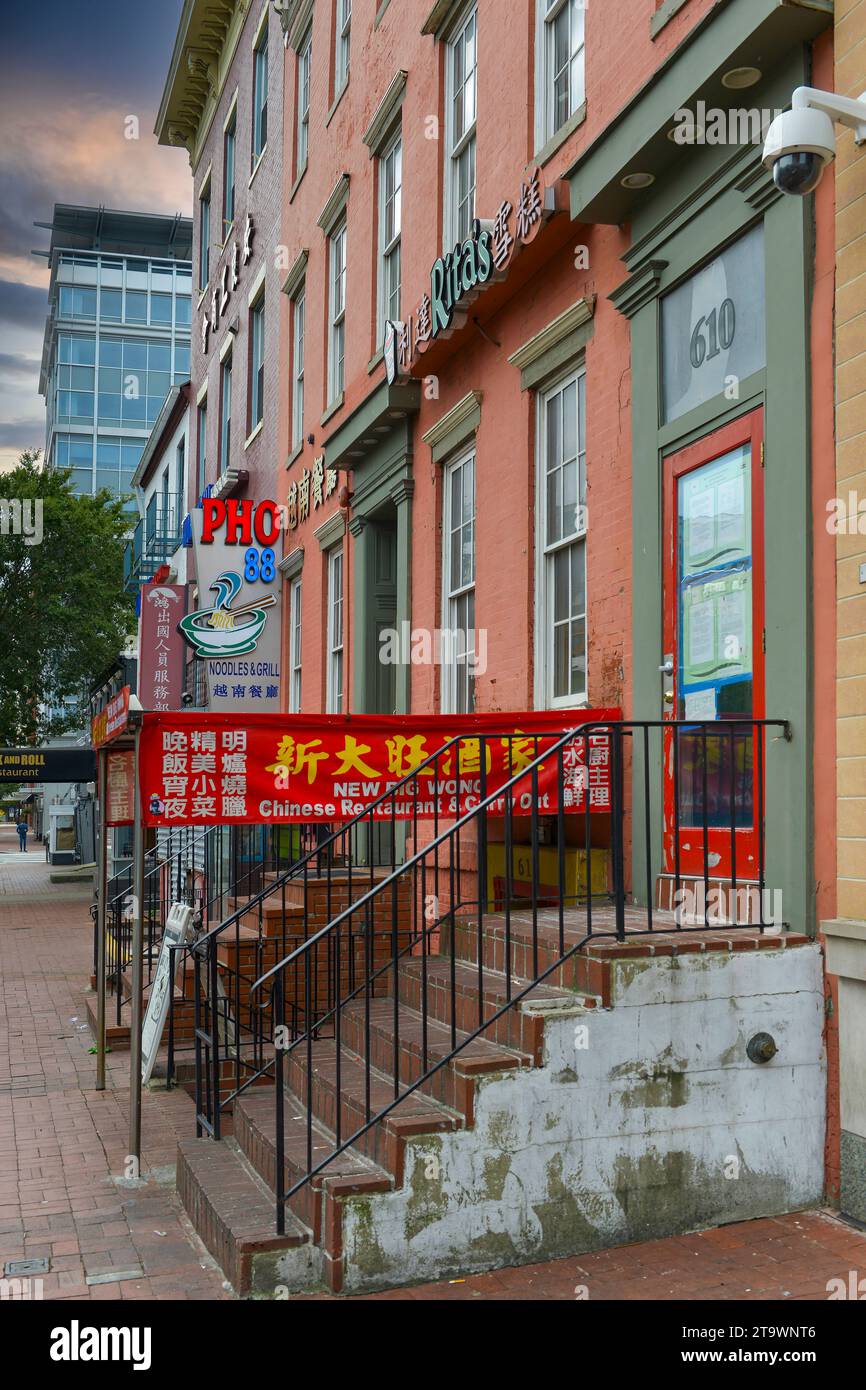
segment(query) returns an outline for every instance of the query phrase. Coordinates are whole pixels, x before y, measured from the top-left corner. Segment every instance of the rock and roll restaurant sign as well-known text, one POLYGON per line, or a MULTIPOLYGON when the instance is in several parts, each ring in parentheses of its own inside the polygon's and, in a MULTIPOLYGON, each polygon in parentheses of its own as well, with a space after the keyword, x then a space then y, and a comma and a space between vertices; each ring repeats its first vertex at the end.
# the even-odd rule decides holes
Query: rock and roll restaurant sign
POLYGON ((523 247, 531 243, 554 212, 554 191, 544 187, 542 171, 536 165, 522 182, 516 202, 505 199, 491 221, 475 220, 470 236, 450 253, 434 262, 430 276, 430 289, 422 298, 415 313, 402 322, 385 324, 384 355, 389 383, 410 375, 418 360, 438 337, 447 337, 465 323, 467 305, 490 283, 504 279, 513 260, 523 247))
POLYGON ((283 510, 275 502, 246 499, 220 500, 206 497, 191 516, 200 604, 205 605, 182 618, 177 629, 197 657, 206 663, 210 711, 277 712, 280 708, 281 666, 280 606, 282 586, 276 550, 283 528, 283 510))
POLYGON ((68 748, 5 748, 0 748, 0 782, 33 783, 85 783, 95 780, 95 758, 92 749, 68 748))
MULTIPOLYGON (((350 820, 415 772, 395 810, 400 820, 465 814, 478 805, 482 792, 482 757, 487 795, 493 794, 574 729, 575 741, 564 745, 562 759, 563 811, 574 813, 589 811, 603 813, 611 809, 610 740, 604 729, 579 734, 581 726, 619 720, 619 710, 584 710, 555 714, 544 712, 463 716, 297 716, 258 714, 243 717, 205 713, 145 714, 142 735, 140 792, 144 824, 155 828, 169 825, 326 823, 350 820), (461 740, 440 757, 438 768, 421 765, 453 738, 461 740)), ((541 815, 558 811, 559 757, 557 753, 538 772, 538 804, 541 815)), ((530 814, 533 802, 533 781, 529 774, 512 792, 514 814, 530 814)), ((375 813, 390 821, 390 803, 375 813)))

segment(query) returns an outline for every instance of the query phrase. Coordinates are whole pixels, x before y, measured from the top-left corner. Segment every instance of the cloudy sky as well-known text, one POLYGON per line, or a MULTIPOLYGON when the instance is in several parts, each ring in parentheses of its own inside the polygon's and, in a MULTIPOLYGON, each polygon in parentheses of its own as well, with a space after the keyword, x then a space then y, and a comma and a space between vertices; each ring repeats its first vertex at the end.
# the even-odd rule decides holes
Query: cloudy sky
POLYGON ((47 300, 48 265, 31 250, 48 248, 49 232, 33 227, 34 221, 50 221, 54 202, 190 215, 192 186, 187 151, 159 147, 152 132, 183 0, 42 0, 5 7, 4 18, 4 57, 0 97, 0 373, 0 469, 14 461, 24 447, 44 447, 45 405, 38 393, 38 377, 47 300), (139 140, 125 139, 128 116, 138 117, 139 140))

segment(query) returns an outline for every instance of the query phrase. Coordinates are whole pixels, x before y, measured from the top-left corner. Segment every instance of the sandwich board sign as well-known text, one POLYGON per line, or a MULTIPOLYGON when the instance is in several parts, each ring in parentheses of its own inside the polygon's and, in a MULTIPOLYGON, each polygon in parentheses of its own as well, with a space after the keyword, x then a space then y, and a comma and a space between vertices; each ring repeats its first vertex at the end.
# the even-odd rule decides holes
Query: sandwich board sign
POLYGON ((185 944, 190 939, 193 908, 183 903, 173 903, 167 918, 156 972, 142 1029, 142 1084, 146 1084, 150 1078, 166 1021, 175 965, 172 948, 185 944))

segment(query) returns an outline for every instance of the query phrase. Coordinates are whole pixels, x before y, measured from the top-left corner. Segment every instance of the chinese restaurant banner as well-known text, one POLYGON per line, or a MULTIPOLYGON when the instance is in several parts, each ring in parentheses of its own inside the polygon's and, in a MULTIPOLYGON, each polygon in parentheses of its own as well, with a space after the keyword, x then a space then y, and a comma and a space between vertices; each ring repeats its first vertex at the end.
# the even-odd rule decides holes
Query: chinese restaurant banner
POLYGON ((143 709, 161 712, 181 709, 185 675, 186 645, 178 626, 186 611, 186 589, 182 585, 144 585, 141 590, 141 605, 139 659, 139 698, 143 709))
POLYGON ((121 826, 134 824, 134 798, 135 790, 134 751, 130 749, 121 751, 107 752, 106 757, 106 801, 105 824, 109 826, 121 826))
POLYGON ((131 687, 125 686, 91 719, 91 745, 96 749, 127 731, 131 687))
MULTIPOLYGON (((573 728, 578 736, 562 750, 563 810, 570 813, 589 811, 609 812, 611 804, 609 737, 602 729, 579 735, 580 726, 609 723, 622 717, 617 709, 462 716, 374 716, 235 715, 192 712, 145 715, 140 745, 142 814, 145 826, 320 823, 349 821, 418 770, 397 799, 395 818, 404 820, 462 816, 478 805, 482 795, 482 755, 488 797, 503 787, 573 728), (421 765, 453 738, 461 741, 440 756, 438 767, 421 765)), ((538 808, 541 815, 558 811, 559 756, 555 755, 538 770, 538 808)), ((514 814, 530 814, 534 798, 531 773, 512 790, 514 814)), ((391 820, 391 802, 374 811, 375 817, 391 820)))

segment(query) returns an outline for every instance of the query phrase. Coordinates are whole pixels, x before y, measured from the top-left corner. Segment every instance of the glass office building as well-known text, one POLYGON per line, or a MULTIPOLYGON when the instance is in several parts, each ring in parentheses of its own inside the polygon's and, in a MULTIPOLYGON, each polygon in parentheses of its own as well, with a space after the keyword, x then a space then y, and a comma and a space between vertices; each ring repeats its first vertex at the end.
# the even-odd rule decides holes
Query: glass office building
POLYGON ((51 231, 49 305, 39 386, 47 406, 46 460, 50 466, 70 467, 76 492, 92 494, 103 487, 119 495, 131 495, 131 480, 170 387, 189 378, 190 353, 192 224, 190 219, 56 204, 52 223, 37 223, 51 231))

